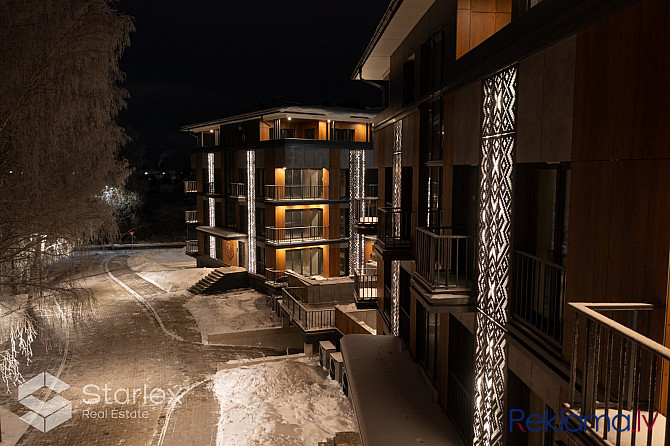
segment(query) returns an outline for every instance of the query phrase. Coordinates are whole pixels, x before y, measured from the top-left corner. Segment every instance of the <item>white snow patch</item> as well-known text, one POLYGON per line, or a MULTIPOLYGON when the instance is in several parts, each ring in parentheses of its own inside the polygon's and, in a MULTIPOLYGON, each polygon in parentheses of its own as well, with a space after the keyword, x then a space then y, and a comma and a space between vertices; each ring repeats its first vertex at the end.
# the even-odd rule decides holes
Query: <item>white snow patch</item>
POLYGON ((263 363, 218 371, 211 385, 220 405, 220 416, 217 435, 217 446, 245 446, 268 445, 282 446, 295 445, 315 445, 338 432, 358 430, 351 403, 343 394, 337 382, 326 378, 325 373, 314 361, 305 358, 263 363))
POLYGON ((196 260, 184 253, 184 249, 161 249, 141 252, 130 257, 128 261, 128 266, 141 277, 167 292, 171 292, 186 289, 196 283, 214 269, 210 268, 196 268, 196 260))
POLYGON ((260 329, 281 327, 281 321, 267 305, 267 297, 255 290, 245 289, 230 291, 225 293, 210 295, 198 295, 187 302, 183 305, 194 317, 201 331, 203 339, 207 339, 209 335, 217 333, 227 333, 260 329))

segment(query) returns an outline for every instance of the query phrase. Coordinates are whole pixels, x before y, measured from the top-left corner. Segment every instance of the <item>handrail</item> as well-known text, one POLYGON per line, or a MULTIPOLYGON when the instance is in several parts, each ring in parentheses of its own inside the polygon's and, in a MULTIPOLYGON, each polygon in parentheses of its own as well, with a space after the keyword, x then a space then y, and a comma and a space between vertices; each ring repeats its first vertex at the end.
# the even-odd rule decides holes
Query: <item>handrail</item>
POLYGON ((245 183, 230 183, 231 189, 231 196, 237 196, 242 197, 246 196, 247 192, 246 185, 245 183))
POLYGON ((186 211, 185 212, 185 222, 188 223, 198 223, 198 211, 196 210, 188 210, 186 211))
POLYGON ((288 227, 283 227, 268 226, 266 229, 266 241, 277 243, 284 242, 307 241, 324 239, 327 238, 325 234, 328 229, 328 226, 310 226, 288 227))
POLYGON ((186 240, 186 246, 185 251, 187 254, 198 253, 198 240, 186 240))
POLYGON ((376 268, 358 268, 354 270, 354 296, 357 301, 377 301, 377 284, 378 276, 376 268))
MULTIPOLYGON (((569 398, 564 407, 571 413, 585 418, 584 423, 592 435, 604 440, 605 444, 620 446, 627 444, 636 446, 639 434, 647 445, 659 444, 655 439, 670 441, 670 423, 666 423, 665 431, 656 436, 658 430, 649 428, 647 432, 637 434, 646 428, 639 424, 641 415, 648 421, 655 420, 659 412, 665 410, 666 416, 670 413, 670 399, 659 397, 668 385, 668 377, 662 373, 670 359, 670 349, 637 331, 639 313, 653 311, 654 305, 646 303, 600 303, 572 302, 567 305, 574 311, 569 398), (625 326, 602 312, 627 312, 631 327, 625 326), (615 420, 622 417, 625 412, 631 414, 628 429, 621 429, 621 424, 616 425, 615 420), (585 335, 582 341, 580 333, 583 326, 585 335), (578 368, 581 364, 581 376, 578 376, 578 368), (600 426, 602 417, 606 426, 600 426), (610 432, 610 425, 614 427, 615 432, 610 432), (610 416, 612 409, 617 416, 610 416), (580 325, 580 317, 586 319, 580 325), (578 378, 582 379, 579 388, 578 378), (585 421, 592 417, 594 421, 585 421)), ((648 326, 648 318, 642 326, 648 326)))
POLYGON ((325 185, 266 185, 265 187, 266 191, 265 198, 270 201, 277 200, 299 200, 322 199, 328 199, 329 186, 325 185))
POLYGON ((670 359, 670 348, 667 347, 647 337, 643 336, 637 332, 610 318, 597 311, 649 311, 655 309, 654 304, 636 303, 592 303, 572 302, 567 304, 580 313, 592 320, 615 331, 629 340, 638 344, 669 361, 670 359))
POLYGON ((416 274, 427 284, 433 288, 449 288, 458 287, 467 288, 472 285, 469 260, 475 254, 470 254, 470 249, 473 245, 470 241, 472 236, 450 234, 452 227, 418 227, 417 231, 416 246, 416 274))
POLYGON ((306 308, 298 298, 294 294, 295 288, 306 288, 304 287, 287 287, 282 289, 282 294, 283 298, 281 304, 291 316, 294 320, 298 321, 304 330, 333 328, 335 325, 335 311, 333 308, 313 309, 306 308))
POLYGON ((198 188, 197 181, 191 180, 186 180, 188 181, 184 181, 184 187, 185 193, 191 193, 198 192, 198 188))

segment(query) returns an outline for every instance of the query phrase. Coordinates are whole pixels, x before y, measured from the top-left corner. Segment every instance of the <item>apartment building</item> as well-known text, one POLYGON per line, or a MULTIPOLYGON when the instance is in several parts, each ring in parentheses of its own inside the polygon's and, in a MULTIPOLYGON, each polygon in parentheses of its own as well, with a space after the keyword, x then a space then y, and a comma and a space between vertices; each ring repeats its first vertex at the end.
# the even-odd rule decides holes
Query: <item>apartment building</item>
POLYGON ((365 110, 325 107, 286 106, 185 126, 181 130, 195 136, 196 144, 191 150, 195 180, 185 182, 186 192, 197 195, 197 208, 186 212, 186 222, 190 225, 187 252, 196 258, 199 266, 237 266, 248 270, 252 286, 271 294, 282 296, 282 288, 288 288, 284 301, 289 318, 296 317, 299 323, 306 312, 303 330, 331 331, 334 327, 334 302, 351 300, 350 271, 362 265, 372 252, 372 242, 354 225, 353 214, 358 200, 367 200, 364 194, 376 193, 376 169, 372 169, 372 119, 375 113, 365 110), (314 285, 327 285, 328 293, 315 293, 314 285), (333 293, 342 283, 349 288, 347 293, 333 293), (307 320, 318 319, 320 324, 309 324, 307 320), (315 309, 304 309, 307 304, 315 304, 315 309))
POLYGON ((390 103, 374 120, 374 162, 378 168, 378 199, 361 206, 355 217, 360 228, 376 234, 372 264, 354 269, 354 297, 359 308, 377 308, 377 336, 349 335, 340 340, 348 381, 364 445, 475 445, 670 444, 668 385, 670 342, 668 292, 670 232, 670 145, 664 131, 670 118, 670 53, 670 4, 663 0, 392 0, 351 78, 387 85, 390 103), (651 431, 643 422, 660 419, 651 431))

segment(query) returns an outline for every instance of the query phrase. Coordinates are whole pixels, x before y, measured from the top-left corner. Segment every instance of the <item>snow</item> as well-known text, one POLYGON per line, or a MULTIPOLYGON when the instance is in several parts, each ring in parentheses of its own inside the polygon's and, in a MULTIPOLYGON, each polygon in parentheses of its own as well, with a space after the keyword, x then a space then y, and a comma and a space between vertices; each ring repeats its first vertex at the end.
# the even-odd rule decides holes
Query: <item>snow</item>
POLYGON ((197 268, 195 259, 185 254, 183 249, 162 249, 141 252, 130 257, 128 264, 133 271, 144 279, 148 281, 167 292, 172 292, 186 289, 196 283, 214 269, 210 268, 197 268))
POLYGON ((227 333, 269 328, 281 327, 281 321, 267 305, 267 297, 255 290, 245 289, 210 295, 200 295, 193 298, 184 304, 187 310, 193 315, 202 334, 203 339, 208 339, 209 335, 216 333, 227 333))
POLYGON ((339 383, 326 377, 326 373, 312 359, 303 358, 269 362, 221 370, 216 374, 212 385, 214 393, 220 405, 220 414, 217 437, 217 446, 246 446, 269 445, 279 446, 298 445, 314 446, 339 432, 358 430, 351 404, 342 392, 339 383))

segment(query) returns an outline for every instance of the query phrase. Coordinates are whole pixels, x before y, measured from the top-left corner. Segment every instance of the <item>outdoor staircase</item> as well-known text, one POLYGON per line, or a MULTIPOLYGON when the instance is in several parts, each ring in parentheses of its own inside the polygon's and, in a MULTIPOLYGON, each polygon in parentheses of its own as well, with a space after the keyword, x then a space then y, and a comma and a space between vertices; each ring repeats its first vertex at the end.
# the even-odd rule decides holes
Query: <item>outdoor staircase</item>
POLYGON ((338 432, 335 437, 327 439, 326 441, 319 442, 317 446, 361 446, 360 436, 358 432, 338 432))
POLYGON ((224 269, 226 268, 216 268, 210 273, 195 284, 188 288, 188 292, 189 291, 195 294, 205 294, 209 292, 213 292, 214 288, 218 288, 217 284, 223 280, 225 276, 224 269))

